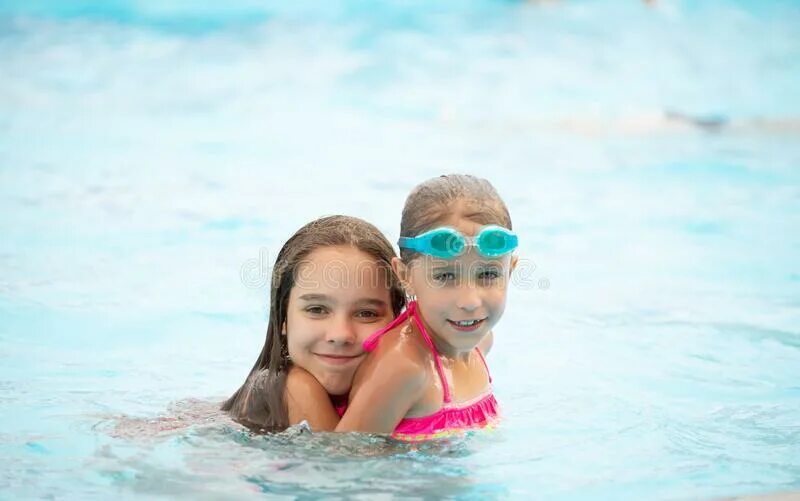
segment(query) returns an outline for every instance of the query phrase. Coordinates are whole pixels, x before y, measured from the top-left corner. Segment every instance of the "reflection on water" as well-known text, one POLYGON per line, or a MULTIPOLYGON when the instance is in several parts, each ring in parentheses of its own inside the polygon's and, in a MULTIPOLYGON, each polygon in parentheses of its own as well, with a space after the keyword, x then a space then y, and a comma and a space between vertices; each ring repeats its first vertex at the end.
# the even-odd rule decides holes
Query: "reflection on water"
MULTIPOLYGON (((402 443, 383 436, 356 434, 314 433, 303 423, 278 434, 255 434, 233 423, 217 410, 219 403, 214 401, 186 400, 172 404, 168 413, 159 417, 137 418, 127 416, 104 418, 94 425, 94 431, 117 439, 98 447, 87 465, 115 486, 137 494, 158 495, 205 495, 207 484, 216 495, 257 492, 300 497, 327 495, 367 496, 383 493, 422 497, 475 495, 488 489, 472 481, 469 458, 492 442, 482 435, 417 444, 402 443)), ((494 486, 497 494, 505 492, 506 487, 494 486)))
POLYGON ((187 495, 205 497, 405 494, 418 497, 501 498, 702 498, 800 489, 800 301, 800 140, 800 32, 800 12, 792 2, 610 2, 353 2, 273 4, 246 1, 165 5, 154 2, 54 2, 0 3, 0 456, 0 488, 12 498, 187 495), (282 242, 300 225, 325 213, 364 216, 396 240, 401 207, 408 190, 419 181, 452 170, 487 176, 504 196, 519 234, 526 276, 513 290, 489 360, 505 419, 496 433, 410 448, 377 438, 312 434, 300 428, 275 436, 252 436, 218 413, 214 405, 241 384, 264 339, 268 281, 241 281, 244 264, 273 260, 282 242))

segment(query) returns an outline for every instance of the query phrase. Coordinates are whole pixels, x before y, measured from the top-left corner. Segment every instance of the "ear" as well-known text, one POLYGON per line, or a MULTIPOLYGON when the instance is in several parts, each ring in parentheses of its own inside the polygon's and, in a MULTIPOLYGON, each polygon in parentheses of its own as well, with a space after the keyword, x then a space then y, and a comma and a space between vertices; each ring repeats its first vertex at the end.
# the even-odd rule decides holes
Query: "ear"
POLYGON ((409 290, 409 275, 410 271, 408 266, 398 257, 393 257, 391 261, 391 265, 394 272, 397 276, 406 292, 407 293, 412 293, 409 290))
POLYGON ((407 279, 407 275, 408 269, 404 262, 398 257, 393 257, 391 260, 391 265, 392 269, 401 281, 401 282, 405 282, 407 279))
POLYGON ((511 275, 515 269, 518 263, 519 259, 520 258, 516 255, 512 255, 511 258, 509 275, 511 275))
POLYGON ((286 336, 287 332, 286 322, 284 321, 281 328, 281 334, 282 336, 286 336))

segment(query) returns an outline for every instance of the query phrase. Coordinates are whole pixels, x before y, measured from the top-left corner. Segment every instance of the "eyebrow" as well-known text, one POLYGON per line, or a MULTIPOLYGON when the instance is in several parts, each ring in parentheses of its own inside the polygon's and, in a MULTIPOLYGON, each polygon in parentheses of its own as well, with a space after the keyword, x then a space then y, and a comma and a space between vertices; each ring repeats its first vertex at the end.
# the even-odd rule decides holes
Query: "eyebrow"
POLYGON ((328 301, 335 302, 335 299, 329 296, 324 294, 314 293, 307 294, 301 295, 298 299, 306 301, 328 301))
MULTIPOLYGON (((298 299, 306 301, 327 301, 333 303, 337 302, 335 298, 331 296, 325 294, 315 293, 310 293, 300 296, 298 299)), ((383 300, 371 298, 366 298, 356 301, 359 305, 363 304, 375 306, 385 307, 389 306, 387 302, 383 300)))

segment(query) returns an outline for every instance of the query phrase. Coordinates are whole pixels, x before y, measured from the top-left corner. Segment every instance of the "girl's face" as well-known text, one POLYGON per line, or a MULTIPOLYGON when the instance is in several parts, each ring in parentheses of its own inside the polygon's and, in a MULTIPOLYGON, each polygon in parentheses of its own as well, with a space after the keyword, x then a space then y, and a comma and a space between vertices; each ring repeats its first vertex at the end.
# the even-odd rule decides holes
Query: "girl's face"
MULTIPOLYGON (((417 297, 419 311, 427 327, 432 330, 437 339, 437 344, 445 343, 441 347, 453 354, 470 352, 494 326, 504 312, 510 275, 518 259, 510 254, 495 258, 484 257, 472 246, 465 254, 449 260, 422 255, 413 260, 408 267, 400 266, 399 275, 405 279, 409 292, 417 297)), ((463 217, 454 216, 438 225, 452 227, 466 235, 475 236, 483 226, 463 217)))
POLYGON ((284 333, 287 337, 288 350, 292 363, 310 372, 331 395, 342 395, 348 393, 356 370, 366 355, 361 344, 370 334, 387 324, 393 317, 390 294, 385 274, 379 268, 374 258, 352 246, 330 246, 315 250, 298 266, 294 285, 290 292, 284 333))

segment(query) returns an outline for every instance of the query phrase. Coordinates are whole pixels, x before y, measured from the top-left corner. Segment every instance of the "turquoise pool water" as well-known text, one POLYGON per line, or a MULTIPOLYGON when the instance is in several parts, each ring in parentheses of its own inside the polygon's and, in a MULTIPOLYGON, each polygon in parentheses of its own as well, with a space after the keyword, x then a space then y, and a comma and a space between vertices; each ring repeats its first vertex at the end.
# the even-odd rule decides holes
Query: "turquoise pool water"
POLYGON ((306 499, 324 495, 372 499, 380 494, 473 499, 688 499, 800 490, 800 9, 795 2, 660 1, 653 8, 634 1, 326 2, 163 2, 0 1, 0 498, 248 497, 273 496, 306 499), (396 239, 403 200, 414 183, 450 170, 487 176, 504 195, 522 239, 523 262, 489 360, 505 419, 498 432, 409 450, 376 439, 310 434, 299 429, 277 437, 254 437, 213 412, 213 406, 241 383, 264 341, 268 265, 285 239, 300 225, 322 214, 343 213, 366 217, 396 239))

